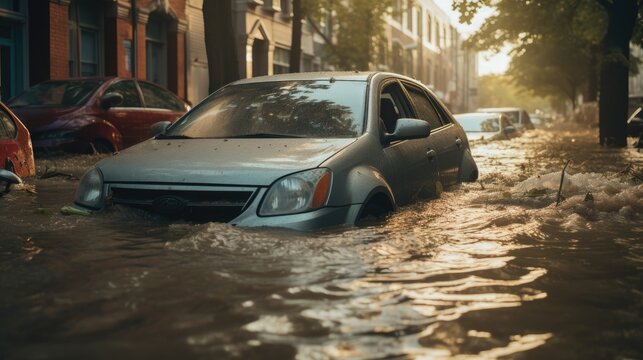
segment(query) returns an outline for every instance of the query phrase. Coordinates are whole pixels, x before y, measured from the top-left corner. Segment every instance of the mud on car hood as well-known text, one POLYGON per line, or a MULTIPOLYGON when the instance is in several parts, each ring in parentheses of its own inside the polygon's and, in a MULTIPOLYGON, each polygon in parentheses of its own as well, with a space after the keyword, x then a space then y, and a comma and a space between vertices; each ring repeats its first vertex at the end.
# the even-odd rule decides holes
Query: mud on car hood
POLYGON ((128 182, 151 183, 238 185, 253 186, 268 186, 278 178, 291 173, 316 167, 333 155, 356 140, 352 139, 199 139, 177 140, 149 140, 134 146, 110 158, 102 160, 97 166, 102 172, 105 182, 128 182))

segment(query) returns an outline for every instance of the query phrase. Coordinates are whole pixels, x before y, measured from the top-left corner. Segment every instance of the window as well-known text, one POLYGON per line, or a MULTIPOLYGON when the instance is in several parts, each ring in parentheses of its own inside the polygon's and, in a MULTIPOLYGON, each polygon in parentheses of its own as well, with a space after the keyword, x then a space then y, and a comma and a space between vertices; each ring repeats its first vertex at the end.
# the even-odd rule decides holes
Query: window
POLYGON ((178 111, 185 111, 185 108, 182 102, 173 94, 167 90, 147 82, 139 81, 139 85, 141 89, 146 107, 151 108, 157 108, 178 111))
POLYGON ((123 97, 123 102, 117 107, 142 107, 141 102, 137 88, 133 80, 123 80, 109 86, 109 87, 105 92, 105 94, 112 92, 116 92, 120 93, 123 97))
POLYGON ((204 100, 185 116, 181 118, 168 130, 167 135, 184 135, 196 138, 265 137, 297 137, 320 138, 353 138, 362 134, 364 125, 365 104, 367 83, 359 81, 337 81, 333 83, 326 81, 277 81, 232 85, 224 88, 204 100))
POLYGON ((0 139, 12 139, 16 138, 17 134, 17 129, 12 119, 4 110, 0 109, 0 139))
POLYGON ((146 27, 146 79, 155 83, 163 85, 167 85, 167 64, 166 41, 167 37, 166 28, 166 22, 162 15, 155 12, 150 15, 148 23, 146 27))
POLYGON ((430 14, 431 13, 427 13, 427 32, 426 36, 427 42, 431 43, 433 42, 432 35, 433 34, 432 27, 432 18, 430 14))
POLYGON ((394 20, 400 24, 402 24, 402 6, 401 1, 403 0, 396 0, 394 1, 393 10, 393 16, 394 20))
POLYGON ((380 98, 380 106, 379 113, 382 127, 384 125, 384 131, 388 133, 393 133, 395 129, 398 118, 411 117, 409 105, 407 100, 403 93, 398 81, 394 81, 383 88, 380 98))
POLYGON ((100 51, 101 47, 102 12, 97 9, 92 1, 80 0, 76 0, 71 3, 69 10, 69 70, 70 76, 97 76, 101 74, 101 56, 100 51))
POLYGON ((20 12, 20 1, 18 0, 0 0, 0 8, 5 9, 16 12, 20 12))
POLYGON ((402 73, 404 72, 403 51, 402 47, 398 42, 394 42, 392 48, 392 59, 393 71, 398 73, 402 73))
POLYGON ((415 86, 408 84, 404 84, 415 106, 417 113, 417 117, 428 122, 432 130, 441 127, 442 125, 439 114, 434 107, 423 90, 415 86))
MULTIPOLYGON (((290 16, 292 10, 291 5, 291 0, 281 0, 280 5, 281 3, 281 10, 284 15, 289 16, 290 16)), ((275 1, 277 0, 273 0, 275 1)))
POLYGON ((290 51, 285 49, 279 48, 275 48, 273 59, 273 74, 281 74, 288 73, 290 69, 290 51))
POLYGON ((406 69, 405 74, 409 76, 410 76, 414 75, 415 71, 414 66, 414 54, 413 49, 407 49, 406 52, 406 69))
POLYGON ((407 30, 413 32, 413 11, 412 0, 407 0, 406 7, 407 18, 407 22, 406 26, 407 30))

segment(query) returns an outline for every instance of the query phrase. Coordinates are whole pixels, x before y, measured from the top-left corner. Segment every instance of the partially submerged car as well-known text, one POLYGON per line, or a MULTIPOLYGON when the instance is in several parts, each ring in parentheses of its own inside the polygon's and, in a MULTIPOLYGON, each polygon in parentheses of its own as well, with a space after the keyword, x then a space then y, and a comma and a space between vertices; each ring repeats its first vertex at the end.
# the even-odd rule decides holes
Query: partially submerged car
POLYGON ((189 105, 168 90, 146 81, 112 77, 103 78, 81 78, 45 81, 29 89, 10 100, 7 104, 22 120, 32 134, 33 144, 36 149, 59 150, 84 153, 117 151, 149 138, 151 125, 160 121, 175 121, 189 109, 189 105))
POLYGON ((410 78, 388 73, 307 73, 260 77, 237 81, 218 90, 156 137, 103 160, 85 174, 77 190, 75 204, 86 209, 100 210, 114 204, 144 208, 168 216, 229 223, 247 227, 268 226, 307 230, 341 224, 354 224, 364 217, 381 215, 394 211, 397 207, 434 194, 439 187, 477 179, 478 169, 471 155, 466 135, 447 110, 425 86, 410 78))
POLYGON ((35 175, 35 168, 32 145, 29 132, 21 122, 4 104, 0 103, 0 193, 8 191, 11 185, 23 182, 20 177, 27 177, 35 175))
POLYGON ((501 113, 481 113, 466 113, 453 115, 455 119, 463 128, 466 133, 469 140, 488 140, 509 139, 520 135, 521 133, 513 124, 507 116, 501 113))
POLYGON ((522 130, 532 130, 535 128, 531 121, 528 113, 524 109, 517 107, 500 107, 498 108, 480 108, 475 111, 477 112, 502 113, 509 117, 513 124, 518 128, 522 130))

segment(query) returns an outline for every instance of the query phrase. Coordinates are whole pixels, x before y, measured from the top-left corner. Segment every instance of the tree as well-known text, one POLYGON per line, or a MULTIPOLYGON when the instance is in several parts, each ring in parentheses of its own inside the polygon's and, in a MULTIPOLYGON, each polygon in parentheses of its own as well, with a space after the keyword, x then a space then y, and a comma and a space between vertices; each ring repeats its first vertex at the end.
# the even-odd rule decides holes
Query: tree
MULTIPOLYGON (((629 50, 630 40, 641 44, 641 0, 571 0, 549 1, 517 0, 456 0, 453 7, 461 13, 461 19, 468 23, 483 6, 494 6, 497 11, 472 38, 470 43, 478 49, 495 49, 504 44, 509 43, 514 45, 513 75, 520 74, 533 78, 539 76, 536 62, 520 59, 520 55, 528 51, 533 55, 544 51, 551 55, 564 54, 564 56, 550 56, 546 62, 543 56, 539 56, 547 66, 545 70, 551 79, 556 79, 555 73, 562 77, 578 78, 574 73, 578 70, 569 68, 571 57, 578 64, 586 64, 587 86, 585 93, 590 100, 595 98, 597 83, 599 88, 600 126, 599 136, 601 145, 626 146, 626 134, 628 69, 632 63, 629 50), (600 78, 597 69, 597 62, 600 67, 600 78)), ((552 93, 564 91, 569 84, 563 81, 552 81, 552 93)))
POLYGON ((641 26, 641 0, 596 0, 604 9, 607 14, 608 20, 607 29, 601 43, 602 51, 602 58, 600 70, 599 97, 599 137, 601 145, 609 145, 619 147, 627 147, 627 139, 628 79, 630 64, 630 43, 635 32, 635 26, 641 26))
POLYGON ((302 0, 292 0, 293 11, 291 39, 290 64, 290 73, 300 72, 301 58, 301 48, 302 26, 302 22, 304 18, 305 14, 302 8, 302 0))
POLYGON ((334 6, 337 26, 336 43, 327 47, 330 54, 330 61, 341 70, 368 70, 370 64, 374 62, 377 54, 378 45, 386 41, 384 30, 386 22, 384 18, 389 12, 393 3, 393 0, 380 0, 376 1, 366 0, 352 0, 348 1, 338 1, 334 6))
POLYGON ((239 71, 236 48, 235 33, 232 20, 233 16, 232 8, 233 2, 228 0, 223 1, 219 0, 203 0, 204 32, 209 74, 209 91, 210 93, 227 84, 240 78, 239 71))
POLYGON ((541 97, 531 94, 525 90, 515 85, 515 81, 509 75, 500 75, 492 74, 479 77, 478 86, 478 103, 480 107, 502 107, 509 103, 516 103, 520 102, 521 106, 531 113, 537 110, 543 110, 549 107, 553 99, 546 97, 541 97))
POLYGON ((538 42, 524 48, 520 51, 515 51, 507 73, 517 85, 530 90, 536 95, 547 97, 554 96, 566 99, 576 108, 578 98, 588 84, 587 75, 591 70, 589 58, 582 53, 577 51, 563 52, 559 50, 575 46, 567 40, 557 39, 546 42, 538 42))
POLYGON ((310 19, 313 21, 317 20, 324 8, 332 8, 332 0, 292 0, 292 11, 293 15, 292 20, 291 43, 290 60, 290 72, 292 73, 301 71, 301 43, 303 20, 310 19))

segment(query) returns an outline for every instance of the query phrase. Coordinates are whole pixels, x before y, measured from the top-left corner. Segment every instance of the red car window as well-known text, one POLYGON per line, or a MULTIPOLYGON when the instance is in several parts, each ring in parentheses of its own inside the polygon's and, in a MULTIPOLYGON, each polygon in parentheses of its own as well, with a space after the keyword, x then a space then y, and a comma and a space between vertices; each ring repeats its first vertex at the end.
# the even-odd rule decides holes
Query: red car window
POLYGON ((12 139, 16 138, 17 134, 17 129, 10 116, 2 110, 0 108, 0 139, 12 139))

